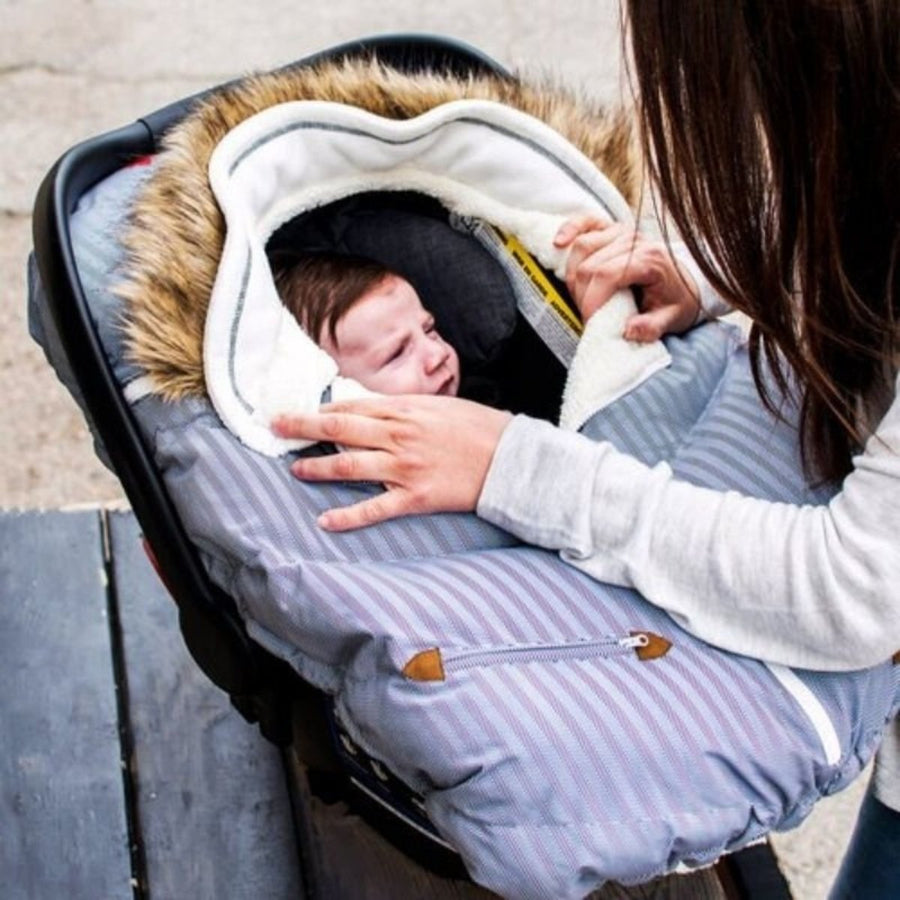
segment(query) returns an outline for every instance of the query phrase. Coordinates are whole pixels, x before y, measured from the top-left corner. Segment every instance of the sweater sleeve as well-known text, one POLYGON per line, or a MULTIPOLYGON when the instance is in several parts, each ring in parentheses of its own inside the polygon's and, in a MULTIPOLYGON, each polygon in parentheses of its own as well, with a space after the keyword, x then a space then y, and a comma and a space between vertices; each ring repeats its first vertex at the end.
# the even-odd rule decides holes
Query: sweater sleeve
POLYGON ((494 457, 478 505, 478 514, 530 542, 561 551, 563 558, 599 580, 636 588, 650 601, 667 610, 683 627, 710 643, 735 652, 791 666, 824 670, 854 669, 883 662, 900 647, 900 417, 900 401, 895 400, 838 493, 826 507, 796 506, 701 488, 676 479, 665 463, 651 469, 608 445, 519 416, 506 429, 494 457))

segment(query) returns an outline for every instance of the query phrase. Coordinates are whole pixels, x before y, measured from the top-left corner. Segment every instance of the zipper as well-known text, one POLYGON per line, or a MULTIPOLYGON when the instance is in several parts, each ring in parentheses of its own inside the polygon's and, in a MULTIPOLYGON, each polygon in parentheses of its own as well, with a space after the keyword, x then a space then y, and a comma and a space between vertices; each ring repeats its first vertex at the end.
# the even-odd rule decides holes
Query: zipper
POLYGON ((664 656, 672 644, 667 639, 651 632, 635 631, 625 636, 611 636, 600 639, 549 644, 536 644, 443 651, 437 646, 419 652, 409 659, 402 671, 407 678, 418 681, 445 681, 448 674, 497 665, 536 663, 552 663, 569 660, 602 659, 626 656, 634 653, 642 662, 664 656))

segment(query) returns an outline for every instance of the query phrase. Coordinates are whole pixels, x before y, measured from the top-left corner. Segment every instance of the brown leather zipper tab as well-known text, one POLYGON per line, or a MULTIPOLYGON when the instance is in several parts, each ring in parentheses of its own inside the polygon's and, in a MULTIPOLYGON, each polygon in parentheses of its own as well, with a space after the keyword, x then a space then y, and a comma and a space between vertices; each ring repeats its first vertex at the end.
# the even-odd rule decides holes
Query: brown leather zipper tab
POLYGON ((411 657, 402 670, 403 675, 411 680, 420 681, 445 681, 445 674, 440 649, 436 647, 422 651, 411 657))
POLYGON ((900 650, 898 650, 892 657, 892 663, 895 665, 900 665, 900 650))
POLYGON ((642 637, 646 639, 646 643, 642 643, 634 649, 640 661, 650 661, 664 656, 672 646, 672 642, 663 637, 650 632, 630 631, 631 637, 642 637))

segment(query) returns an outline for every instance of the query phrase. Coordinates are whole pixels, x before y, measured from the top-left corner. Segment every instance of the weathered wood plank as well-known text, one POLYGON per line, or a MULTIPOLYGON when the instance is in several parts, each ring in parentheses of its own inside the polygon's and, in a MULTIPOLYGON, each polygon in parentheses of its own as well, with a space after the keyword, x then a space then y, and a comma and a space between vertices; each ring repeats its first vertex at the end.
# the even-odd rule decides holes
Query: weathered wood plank
POLYGON ((489 900, 498 896, 466 880, 439 877, 409 858, 348 808, 344 802, 326 803, 311 793, 306 768, 292 751, 287 754, 288 769, 297 815, 298 836, 302 850, 309 900, 399 900, 403 898, 428 898, 432 900, 489 900))
POLYGON ((176 609, 144 556, 135 519, 130 514, 112 513, 109 518, 115 588, 121 624, 133 753, 131 763, 149 895, 154 900, 189 897, 266 898, 297 898, 303 894, 287 788, 280 754, 234 711, 225 695, 209 682, 185 650, 177 623, 176 609))
POLYGON ((131 898, 131 872, 109 635, 100 514, 94 511, 73 513, 0 512, 0 895, 11 900, 57 897, 80 898, 131 898))

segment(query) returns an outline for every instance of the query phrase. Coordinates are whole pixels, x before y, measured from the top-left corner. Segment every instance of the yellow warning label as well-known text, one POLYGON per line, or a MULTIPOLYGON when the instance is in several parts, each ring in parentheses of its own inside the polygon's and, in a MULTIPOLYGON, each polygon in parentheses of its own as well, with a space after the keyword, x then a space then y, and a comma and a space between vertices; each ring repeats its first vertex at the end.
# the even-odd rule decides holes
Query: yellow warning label
POLYGON ((539 265, 516 237, 499 231, 499 235, 508 251, 531 281, 534 286, 546 302, 575 334, 580 336, 583 330, 583 324, 549 280, 539 265))

